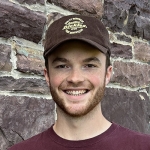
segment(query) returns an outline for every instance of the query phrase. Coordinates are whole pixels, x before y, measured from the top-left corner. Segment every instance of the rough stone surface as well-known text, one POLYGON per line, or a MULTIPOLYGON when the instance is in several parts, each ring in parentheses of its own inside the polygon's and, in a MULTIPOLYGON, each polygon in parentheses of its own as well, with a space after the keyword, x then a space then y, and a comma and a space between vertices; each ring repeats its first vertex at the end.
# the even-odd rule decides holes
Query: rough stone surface
POLYGON ((149 96, 149 100, 150 98, 150 83, 146 89, 147 92, 149 96))
POLYGON ((16 52, 17 60, 17 70, 21 72, 27 73, 31 73, 34 74, 43 75, 43 70, 45 66, 44 61, 43 55, 43 51, 41 50, 35 49, 28 47, 15 44, 14 43, 14 48, 16 52))
POLYGON ((26 97, 22 97, 10 96, 12 97, 6 96, 0 96, 0 132, 4 133, 0 135, 0 139, 2 139, 1 149, 4 150, 3 147, 8 147, 12 145, 35 135, 45 130, 51 126, 54 122, 54 111, 55 107, 54 106, 54 102, 51 100, 32 98, 26 97))
MULTIPOLYGON (((135 25, 136 23, 135 27, 135 31, 133 35, 133 36, 137 36, 147 40, 150 40, 150 19, 142 17, 143 16, 136 16, 135 19, 135 25)), ((150 13, 149 14, 150 16, 150 13)))
POLYGON ((149 0, 104 0, 94 0, 90 1, 84 0, 69 0, 71 1, 63 0, 4 0, 0 2, 0 38, 0 42, 5 44, 0 44, 0 126, 0 150, 5 150, 10 146, 21 141, 29 138, 50 127, 54 122, 55 107, 53 101, 38 97, 40 96, 49 94, 49 89, 44 79, 39 76, 43 75, 44 62, 43 55, 43 49, 41 46, 43 32, 46 32, 44 26, 49 26, 54 21, 62 17, 64 13, 63 10, 55 12, 54 10, 50 10, 51 13, 47 14, 47 17, 44 13, 34 11, 38 7, 45 8, 45 11, 49 6, 48 2, 49 2, 68 10, 80 14, 101 18, 102 16, 102 20, 110 32, 110 38, 112 42, 124 41, 122 44, 112 43, 111 46, 113 61, 114 72, 110 86, 117 85, 121 89, 107 88, 105 96, 102 102, 102 110, 107 119, 133 130, 150 134, 150 54, 149 44, 144 43, 145 39, 149 42, 150 38, 150 5, 149 0), (21 78, 16 79, 14 74, 14 68, 18 69, 15 72, 21 78), (104 1, 104 14, 102 15, 103 11, 102 7, 104 1), (13 36, 17 36, 8 40, 4 38, 9 38, 13 36), (39 78, 34 79, 35 73, 39 78), (18 2, 21 4, 14 4, 13 1, 18 2), (139 37, 140 40, 132 37, 134 36, 139 37), (27 95, 34 95, 34 97, 30 97, 27 95), (7 45, 8 41, 11 46, 7 45), (18 95, 26 95, 28 96, 20 96, 18 95), (142 38, 144 39, 142 43, 142 38), (19 71, 23 73, 18 73, 19 71))
POLYGON ((102 102, 102 110, 104 114, 105 117, 109 120, 117 123, 123 126, 136 131, 150 134, 150 127, 149 129, 150 123, 149 125, 150 117, 150 102, 148 96, 144 93, 140 93, 136 91, 135 92, 131 91, 124 90, 122 89, 118 89, 108 88, 106 91, 105 97, 103 101, 102 102))
POLYGON ((1 141, 0 148, 2 150, 4 150, 8 147, 9 143, 8 143, 6 138, 5 137, 3 130, 0 128, 0 143, 1 141))
POLYGON ((115 7, 114 1, 105 0, 104 3, 104 10, 103 19, 103 23, 107 26, 113 31, 122 31, 122 29, 124 26, 124 21, 127 17, 127 12, 124 10, 121 11, 119 8, 118 9, 116 5, 115 7))
POLYGON ((7 148, 13 145, 15 144, 13 143, 18 143, 22 141, 23 139, 19 134, 12 130, 7 129, 2 127, 0 127, 0 144, 1 142, 0 146, 0 150, 7 150, 7 148), (9 137, 7 136, 9 133, 9 137), (10 137, 12 138, 9 138, 10 137))
POLYGON ((147 40, 150 40, 150 16, 150 12, 149 8, 150 4, 148 1, 144 1, 138 0, 137 1, 133 0, 129 0, 125 1, 126 0, 119 1, 105 0, 104 7, 104 11, 103 20, 104 24, 110 28, 110 30, 118 32, 124 31, 126 34, 143 38, 147 40))
POLYGON ((59 19, 65 15, 59 14, 61 13, 57 13, 53 12, 55 13, 49 13, 47 17, 48 17, 47 24, 48 28, 50 24, 55 21, 59 19))
POLYGON ((112 43, 111 46, 111 54, 112 52, 111 56, 114 57, 119 57, 127 59, 131 59, 132 57, 132 47, 128 45, 124 45, 115 43, 112 43))
POLYGON ((146 85, 148 86, 146 87, 142 88, 144 87, 138 89, 138 92, 145 92, 148 96, 150 100, 150 85, 146 85))
POLYGON ((21 4, 25 3, 29 4, 29 5, 38 3, 44 5, 44 0, 15 0, 17 1, 21 4))
MULTIPOLYGON (((59 13, 55 12, 53 13, 49 13, 47 16, 47 24, 46 22, 47 26, 48 28, 51 24, 53 22, 59 19, 65 15, 63 15, 59 13)), ((43 41, 43 46, 45 43, 45 39, 43 39, 42 43, 43 41)))
POLYGON ((48 0, 48 2, 53 3, 56 5, 71 11, 81 14, 85 15, 92 16, 96 17, 101 18, 103 11, 103 7, 102 0, 94 0, 90 1, 84 0, 75 0, 77 1, 71 0, 48 0))
POLYGON ((124 35, 116 34, 118 40, 123 41, 129 42, 130 43, 131 42, 131 38, 127 37, 124 35))
POLYGON ((4 44, 0 44, 0 71, 6 71, 10 72, 12 68, 12 65, 10 61, 11 48, 12 47, 4 44))
POLYGON ((25 93, 40 94, 50 94, 49 89, 45 80, 40 79, 26 78, 15 79, 12 77, 8 77, 4 76, 6 77, 0 77, 0 91, 4 91, 17 92, 25 93))
POLYGON ((140 42, 135 42, 134 45, 134 53, 135 59, 136 59, 140 61, 150 63, 150 45, 140 42))
POLYGON ((143 87, 143 86, 145 87, 149 85, 150 79, 150 65, 144 64, 139 64, 131 62, 126 62, 116 61, 113 63, 113 67, 114 73, 112 77, 111 82, 117 83, 122 86, 139 87, 143 87))
POLYGON ((17 61, 17 70, 24 73, 32 73, 40 75, 43 75, 44 61, 38 60, 40 59, 32 58, 28 58, 23 55, 20 55, 18 54, 16 55, 18 60, 17 61))
POLYGON ((42 38, 43 30, 46 21, 46 17, 41 13, 35 12, 19 5, 6 1, 0 1, 0 27, 1 25, 0 32, 0 37, 9 38, 13 36, 15 36, 38 43, 41 39, 42 38))
POLYGON ((144 17, 150 18, 149 14, 150 12, 150 8, 149 10, 150 5, 149 0, 143 0, 145 1, 141 0, 120 0, 122 1, 118 0, 114 0, 116 1, 111 0, 107 0, 107 1, 111 1, 119 8, 123 10, 124 9, 128 10, 129 9, 134 6, 136 7, 136 12, 137 10, 138 15, 140 15, 144 17))

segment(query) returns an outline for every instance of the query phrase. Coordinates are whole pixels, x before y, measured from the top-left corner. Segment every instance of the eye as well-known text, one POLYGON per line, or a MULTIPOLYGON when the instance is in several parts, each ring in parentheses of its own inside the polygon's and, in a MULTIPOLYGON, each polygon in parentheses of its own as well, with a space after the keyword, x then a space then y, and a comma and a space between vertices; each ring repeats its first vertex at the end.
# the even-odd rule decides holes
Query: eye
POLYGON ((55 67, 57 68, 64 69, 62 68, 66 69, 64 68, 69 68, 69 66, 65 65, 59 65, 55 67))
POLYGON ((87 64, 83 67, 88 68, 95 68, 97 66, 93 64, 87 64))

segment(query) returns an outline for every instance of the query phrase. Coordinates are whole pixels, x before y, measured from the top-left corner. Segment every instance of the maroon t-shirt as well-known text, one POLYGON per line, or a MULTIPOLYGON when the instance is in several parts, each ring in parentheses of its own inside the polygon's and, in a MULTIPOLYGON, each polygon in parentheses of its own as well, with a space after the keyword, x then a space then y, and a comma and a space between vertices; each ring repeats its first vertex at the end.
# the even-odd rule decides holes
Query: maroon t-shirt
POLYGON ((13 146, 8 150, 150 150, 150 135, 147 135, 135 132, 120 126, 114 123, 112 123, 112 124, 108 130, 107 130, 103 133, 93 138, 85 140, 76 141, 72 141, 64 139, 58 136, 54 131, 52 127, 47 130, 46 131, 35 136, 27 140, 13 146))

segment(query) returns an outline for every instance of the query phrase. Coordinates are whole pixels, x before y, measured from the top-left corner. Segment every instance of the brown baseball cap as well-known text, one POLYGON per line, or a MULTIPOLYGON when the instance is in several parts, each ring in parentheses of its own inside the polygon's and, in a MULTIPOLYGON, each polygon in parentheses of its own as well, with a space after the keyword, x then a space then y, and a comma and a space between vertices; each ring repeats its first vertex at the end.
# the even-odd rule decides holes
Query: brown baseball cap
POLYGON ((45 58, 59 45, 64 42, 71 40, 80 40, 88 43, 99 49, 99 50, 105 54, 111 55, 110 48, 110 44, 108 31, 107 30, 101 21, 93 17, 84 16, 78 15, 70 15, 61 18, 56 21, 53 22, 48 29, 46 35, 44 49, 44 58, 45 58))

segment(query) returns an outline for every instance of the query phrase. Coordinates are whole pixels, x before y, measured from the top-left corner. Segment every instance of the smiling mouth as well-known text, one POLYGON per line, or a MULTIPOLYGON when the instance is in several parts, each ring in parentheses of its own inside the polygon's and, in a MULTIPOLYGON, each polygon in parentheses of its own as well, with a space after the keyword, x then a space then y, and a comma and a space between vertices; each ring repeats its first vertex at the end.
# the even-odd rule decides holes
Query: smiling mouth
POLYGON ((90 90, 65 90, 64 92, 69 95, 77 96, 85 94, 90 90))

